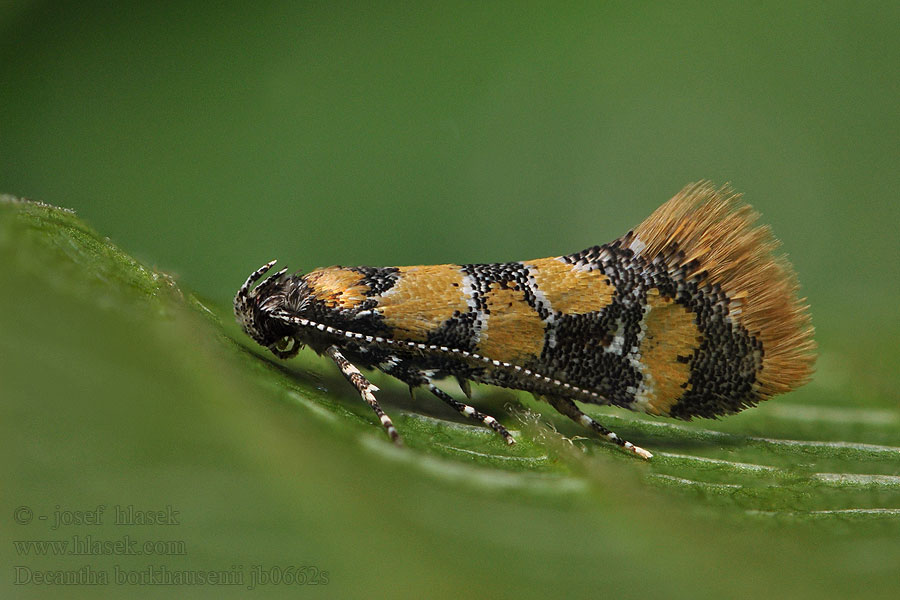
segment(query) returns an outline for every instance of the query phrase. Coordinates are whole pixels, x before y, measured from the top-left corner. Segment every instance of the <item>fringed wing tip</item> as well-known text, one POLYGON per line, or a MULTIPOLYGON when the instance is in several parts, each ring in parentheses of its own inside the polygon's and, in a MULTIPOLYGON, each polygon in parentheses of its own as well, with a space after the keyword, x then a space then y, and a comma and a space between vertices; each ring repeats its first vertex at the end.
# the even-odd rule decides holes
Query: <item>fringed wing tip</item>
POLYGON ((808 304, 798 296, 799 286, 796 275, 786 256, 774 253, 780 244, 768 226, 757 226, 758 213, 727 185, 717 189, 710 181, 701 181, 687 186, 622 239, 622 244, 649 261, 661 258, 671 270, 683 269, 684 278, 719 287, 731 301, 730 315, 763 343, 762 367, 757 378, 758 393, 761 399, 792 390, 809 381, 814 369, 816 347, 808 304))

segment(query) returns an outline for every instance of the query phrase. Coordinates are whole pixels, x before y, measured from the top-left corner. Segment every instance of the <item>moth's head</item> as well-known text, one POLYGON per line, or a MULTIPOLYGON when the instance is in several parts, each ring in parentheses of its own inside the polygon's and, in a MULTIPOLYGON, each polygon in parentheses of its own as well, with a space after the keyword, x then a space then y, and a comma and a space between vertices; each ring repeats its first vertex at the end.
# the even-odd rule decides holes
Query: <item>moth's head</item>
POLYGON ((259 344, 266 347, 279 358, 285 359, 295 356, 303 346, 296 336, 298 328, 290 323, 287 309, 288 295, 290 288, 290 278, 283 278, 288 269, 283 269, 267 278, 255 288, 254 284, 277 262, 273 260, 252 273, 236 294, 234 301, 235 316, 245 332, 259 344))

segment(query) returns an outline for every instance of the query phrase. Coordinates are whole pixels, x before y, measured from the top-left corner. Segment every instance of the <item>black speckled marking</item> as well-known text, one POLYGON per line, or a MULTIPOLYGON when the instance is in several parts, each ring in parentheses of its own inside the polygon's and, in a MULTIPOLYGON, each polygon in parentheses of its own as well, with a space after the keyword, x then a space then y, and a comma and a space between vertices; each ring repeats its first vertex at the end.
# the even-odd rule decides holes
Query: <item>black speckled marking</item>
POLYGON ((470 351, 474 351, 477 345, 476 326, 479 316, 478 312, 470 310, 464 313, 457 312, 452 318, 445 322, 436 330, 429 333, 426 340, 430 344, 470 351))
POLYGON ((478 309, 486 314, 490 314, 486 304, 485 295, 489 293, 495 284, 501 289, 511 289, 523 291, 525 301, 536 310, 540 310, 529 282, 529 271, 521 262, 509 262, 511 263, 477 264, 462 265, 461 270, 472 278, 474 285, 475 299, 478 309))
POLYGON ((396 267, 379 267, 357 266, 349 269, 364 276, 360 283, 367 286, 369 290, 365 295, 371 297, 380 296, 393 287, 396 282, 399 278, 399 269, 396 267))
POLYGON ((695 312, 699 328, 705 337, 691 361, 690 388, 670 410, 670 415, 678 418, 689 419, 694 416, 710 417, 737 412, 758 403, 754 388, 757 373, 761 367, 763 350, 759 340, 750 335, 746 329, 726 318, 728 299, 719 289, 698 290, 696 284, 689 283, 679 295, 678 301, 690 307, 695 312))

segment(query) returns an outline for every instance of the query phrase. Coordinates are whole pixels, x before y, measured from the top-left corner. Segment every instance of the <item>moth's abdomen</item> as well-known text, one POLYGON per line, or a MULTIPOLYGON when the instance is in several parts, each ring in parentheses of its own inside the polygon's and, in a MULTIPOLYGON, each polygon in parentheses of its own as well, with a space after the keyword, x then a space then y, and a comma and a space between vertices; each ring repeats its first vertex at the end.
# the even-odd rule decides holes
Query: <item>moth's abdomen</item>
POLYGON ((661 261, 646 260, 618 242, 593 248, 558 259, 580 279, 591 278, 599 292, 590 298, 597 306, 589 306, 586 300, 580 301, 585 310, 558 311, 554 313, 537 367, 564 381, 597 392, 608 402, 634 410, 686 418, 696 415, 712 416, 737 411, 758 401, 753 395, 753 383, 761 364, 759 345, 741 326, 727 318, 727 300, 718 288, 685 278, 683 267, 661 261))
POLYGON ((565 256, 510 263, 397 267, 332 267, 314 271, 303 277, 310 306, 305 309, 310 320, 368 337, 347 343, 360 359, 375 366, 403 364, 403 374, 425 370, 497 385, 682 418, 728 414, 805 383, 812 371, 814 345, 808 313, 796 294, 796 282, 788 262, 771 254, 776 244, 767 228, 753 226, 756 214, 705 184, 682 191, 632 232, 612 243, 565 256))
MULTIPOLYGON (((571 256, 502 264, 421 266, 373 269, 335 267, 317 270, 306 276, 311 299, 321 306, 322 319, 343 329, 400 341, 420 342, 450 351, 418 355, 393 345, 387 353, 399 357, 407 367, 452 374, 482 382, 544 394, 565 393, 585 401, 611 403, 656 414, 667 414, 690 389, 691 369, 702 355, 704 335, 694 310, 676 300, 677 286, 665 272, 652 273, 633 259, 630 251, 604 246, 571 256), (460 350, 503 363, 499 366, 467 360, 452 350, 460 350), (598 394, 591 398, 572 391, 582 389, 598 394), (534 375, 549 377, 553 384, 534 375), (517 365, 518 370, 502 365, 517 365)), ((359 358, 378 364, 384 358, 375 347, 359 358)), ((713 367, 723 381, 730 376, 723 367, 713 367)), ((724 388, 713 392, 723 396, 724 388)))

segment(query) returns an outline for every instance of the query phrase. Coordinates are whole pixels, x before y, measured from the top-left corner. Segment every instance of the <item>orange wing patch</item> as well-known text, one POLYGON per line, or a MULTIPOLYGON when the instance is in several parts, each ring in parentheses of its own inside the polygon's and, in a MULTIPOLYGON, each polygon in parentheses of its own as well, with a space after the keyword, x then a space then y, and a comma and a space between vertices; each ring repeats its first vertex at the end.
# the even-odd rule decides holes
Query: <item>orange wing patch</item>
POLYGON ((384 316, 385 324, 393 329, 398 338, 414 341, 424 341, 430 331, 434 331, 457 313, 465 313, 470 309, 462 289, 463 273, 458 265, 430 265, 422 266, 399 267, 399 278, 392 288, 379 297, 377 310, 384 316))
POLYGON ((582 271, 556 258, 543 258, 524 263, 534 278, 539 289, 550 303, 552 310, 568 314, 583 314, 602 310, 612 302, 615 289, 605 274, 598 270, 590 271, 582 271))
POLYGON ((482 330, 481 337, 477 352, 492 359, 518 364, 522 364, 527 360, 540 356, 544 343, 545 325, 536 310, 528 304, 523 290, 515 288, 503 288, 495 283, 484 297, 489 314, 486 328, 482 330))
POLYGON ((324 302, 328 308, 349 309, 358 305, 366 300, 366 293, 369 289, 367 285, 362 284, 363 274, 341 267, 329 267, 314 270, 305 277, 310 289, 311 296, 324 302))
POLYGON ((687 361, 701 344, 702 336, 696 324, 694 314, 686 307, 677 303, 671 298, 660 296, 658 289, 650 289, 647 294, 647 304, 650 309, 644 318, 645 336, 640 346, 641 362, 645 368, 645 375, 649 380, 644 390, 645 412, 657 415, 667 415, 670 409, 689 388, 690 365, 687 361))

